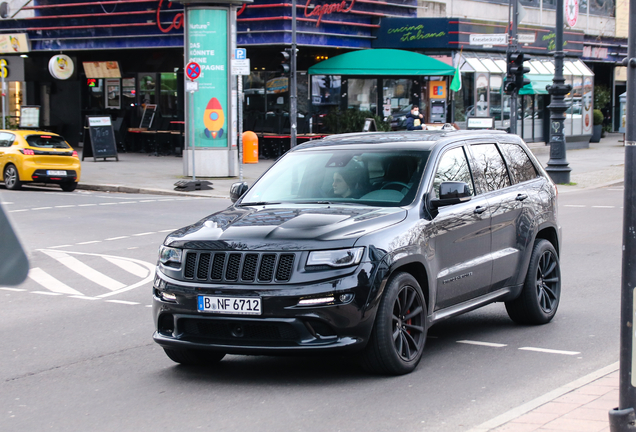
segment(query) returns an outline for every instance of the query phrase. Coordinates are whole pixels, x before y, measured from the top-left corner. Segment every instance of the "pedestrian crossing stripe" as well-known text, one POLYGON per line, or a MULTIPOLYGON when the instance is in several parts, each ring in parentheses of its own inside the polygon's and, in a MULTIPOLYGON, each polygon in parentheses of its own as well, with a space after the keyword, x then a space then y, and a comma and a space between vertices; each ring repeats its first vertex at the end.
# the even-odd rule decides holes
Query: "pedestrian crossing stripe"
MULTIPOLYGON (((79 275, 109 290, 110 291, 94 297, 101 298, 109 297, 129 291, 153 281, 155 265, 144 261, 131 258, 92 253, 65 251, 46 249, 38 250, 45 254, 79 275), (131 285, 124 284, 96 270, 79 260, 76 256, 90 256, 99 257, 127 272, 142 279, 131 285)), ((50 291, 54 293, 83 296, 80 292, 49 275, 40 268, 32 268, 29 274, 29 278, 50 291)))

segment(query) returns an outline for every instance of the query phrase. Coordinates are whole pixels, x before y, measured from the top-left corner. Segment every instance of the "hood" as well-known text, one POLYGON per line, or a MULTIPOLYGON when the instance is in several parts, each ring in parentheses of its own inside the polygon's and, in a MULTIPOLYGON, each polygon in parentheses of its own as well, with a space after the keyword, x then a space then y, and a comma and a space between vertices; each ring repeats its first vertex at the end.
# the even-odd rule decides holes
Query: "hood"
POLYGON ((183 228, 168 235, 164 244, 170 246, 191 249, 222 250, 303 250, 353 246, 358 238, 366 234, 400 222, 406 217, 406 210, 398 207, 390 208, 339 206, 296 206, 292 208, 281 205, 276 206, 242 207, 232 207, 209 216, 194 224, 183 228))

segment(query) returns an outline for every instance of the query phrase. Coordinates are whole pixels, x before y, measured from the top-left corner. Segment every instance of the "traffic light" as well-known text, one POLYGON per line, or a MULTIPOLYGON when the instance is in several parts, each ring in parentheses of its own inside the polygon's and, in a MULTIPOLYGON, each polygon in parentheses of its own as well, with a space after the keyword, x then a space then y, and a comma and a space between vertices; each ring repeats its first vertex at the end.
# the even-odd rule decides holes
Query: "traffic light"
POLYGON ((280 72, 284 75, 288 75, 290 72, 291 68, 290 61, 291 57, 290 50, 288 49, 284 49, 286 50, 280 52, 282 57, 280 69, 280 72))
POLYGON ((523 66, 524 62, 530 60, 530 56, 526 54, 522 53, 514 53, 509 55, 508 66, 508 75, 514 77, 515 85, 518 90, 522 89, 525 85, 530 84, 530 80, 524 77, 525 74, 530 72, 530 68, 523 66))
POLYGON ((505 94, 509 95, 513 95, 515 88, 516 90, 516 85, 515 80, 513 76, 506 76, 504 79, 504 90, 505 94))

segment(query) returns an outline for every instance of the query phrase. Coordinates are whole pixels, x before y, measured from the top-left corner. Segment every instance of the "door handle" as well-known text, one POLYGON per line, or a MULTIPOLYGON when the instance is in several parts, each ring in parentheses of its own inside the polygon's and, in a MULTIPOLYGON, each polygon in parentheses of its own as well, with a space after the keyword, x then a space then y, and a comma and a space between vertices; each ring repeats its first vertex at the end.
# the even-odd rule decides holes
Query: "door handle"
POLYGON ((529 197, 525 194, 518 194, 516 198, 514 198, 518 201, 523 201, 529 197))
POLYGON ((487 207, 478 206, 474 209, 474 213, 477 214, 481 214, 487 210, 487 207))

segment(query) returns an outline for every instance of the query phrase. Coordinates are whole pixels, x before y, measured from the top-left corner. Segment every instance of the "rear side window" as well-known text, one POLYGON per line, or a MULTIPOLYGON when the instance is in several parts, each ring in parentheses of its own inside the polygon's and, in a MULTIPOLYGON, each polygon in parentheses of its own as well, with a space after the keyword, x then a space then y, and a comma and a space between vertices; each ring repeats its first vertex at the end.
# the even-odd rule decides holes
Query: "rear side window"
POLYGON ((0 147, 10 147, 13 143, 15 139, 14 135, 10 133, 2 132, 4 133, 0 133, 0 147))
POLYGON ((477 165, 477 169, 485 181, 486 192, 494 191, 511 185, 506 166, 495 144, 479 144, 470 146, 477 165))
POLYGON ((61 149, 67 149, 71 147, 66 143, 62 137, 58 136, 41 134, 42 135, 30 135, 25 138, 30 147, 44 148, 61 149))
POLYGON ((436 198, 440 198, 439 189, 442 182, 450 181, 457 182, 463 182, 469 185, 471 195, 474 195, 474 188, 469 166, 464 151, 462 147, 458 147, 450 150, 443 154, 437 169, 434 180, 434 191, 436 198))
POLYGON ((503 144, 499 144, 499 146, 508 166, 514 183, 519 183, 537 178, 538 174, 537 171, 527 154, 521 146, 514 144, 505 143, 503 144))

